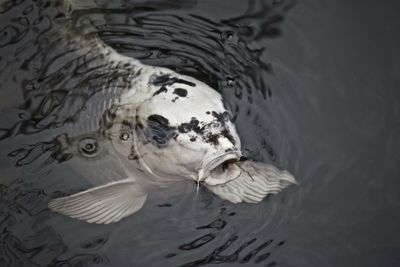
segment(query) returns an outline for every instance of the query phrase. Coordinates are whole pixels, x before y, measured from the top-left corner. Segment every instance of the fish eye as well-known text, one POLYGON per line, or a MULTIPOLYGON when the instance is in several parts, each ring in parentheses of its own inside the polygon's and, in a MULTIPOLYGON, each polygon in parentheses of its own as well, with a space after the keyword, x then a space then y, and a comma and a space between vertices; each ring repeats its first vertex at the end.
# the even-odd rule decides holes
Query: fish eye
POLYGON ((93 138, 89 137, 85 137, 79 141, 79 152, 85 156, 92 157, 97 155, 99 151, 99 146, 97 140, 93 138))
POLYGON ((126 131, 122 132, 121 131, 120 138, 119 136, 120 140, 125 141, 129 140, 131 136, 131 133, 126 131))
POLYGON ((120 127, 119 132, 119 139, 123 141, 127 141, 131 138, 132 134, 132 126, 130 122, 126 120, 124 120, 119 127, 120 127))

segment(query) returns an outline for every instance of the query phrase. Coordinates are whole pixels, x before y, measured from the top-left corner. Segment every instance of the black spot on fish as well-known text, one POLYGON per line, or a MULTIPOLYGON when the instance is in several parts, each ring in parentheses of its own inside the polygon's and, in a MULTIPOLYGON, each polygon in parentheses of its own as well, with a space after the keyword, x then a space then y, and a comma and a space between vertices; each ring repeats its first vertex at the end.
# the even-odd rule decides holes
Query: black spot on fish
POLYGON ((194 142, 198 139, 197 138, 193 136, 193 137, 190 138, 191 143, 192 142, 194 142))
POLYGON ((163 86, 153 94, 153 96, 157 95, 161 93, 166 93, 168 91, 166 87, 164 86, 163 86))
POLYGON ((175 83, 179 83, 188 85, 189 86, 195 87, 196 85, 195 83, 181 79, 180 79, 176 77, 171 77, 168 73, 167 75, 157 76, 152 76, 149 83, 150 83, 156 86, 161 86, 159 85, 165 86, 169 86, 175 83))
POLYGON ((191 131, 191 128, 189 123, 183 123, 178 126, 178 131, 181 133, 187 133, 191 131))
POLYGON ((175 103, 178 98, 179 100, 179 97, 175 97, 175 98, 170 101, 174 103, 175 103))
POLYGON ((190 122, 186 123, 183 123, 178 126, 178 131, 181 133, 187 133, 191 131, 193 131, 199 134, 200 134, 204 131, 203 130, 199 125, 200 124, 196 117, 192 117, 190 122))
POLYGON ((218 134, 208 133, 205 138, 206 142, 210 143, 214 145, 218 145, 219 143, 219 136, 218 134))
POLYGON ((186 97, 188 93, 187 90, 181 88, 177 88, 172 92, 175 94, 181 97, 186 97))
POLYGON ((201 133, 202 131, 200 126, 199 128, 199 121, 194 117, 193 116, 190 122, 190 123, 192 126, 193 131, 197 133, 201 133))
POLYGON ((221 123, 221 125, 225 125, 225 122, 229 120, 230 119, 230 115, 229 112, 226 111, 222 113, 218 113, 214 111, 212 111, 212 116, 214 116, 215 117, 217 121, 221 123))
POLYGON ((206 111, 206 114, 209 115, 212 113, 210 111, 206 111))
POLYGON ((154 114, 153 114, 148 117, 148 122, 152 123, 152 122, 156 123, 161 126, 164 127, 169 127, 169 120, 164 117, 160 115, 154 114))
POLYGON ((175 132, 175 128, 170 126, 169 124, 169 120, 162 116, 157 114, 151 114, 147 119, 147 128, 142 129, 140 132, 142 135, 147 140, 160 147, 168 143, 168 141, 172 138, 173 138, 175 132))
POLYGON ((228 129, 224 129, 221 133, 221 135, 228 139, 234 146, 236 143, 235 139, 234 138, 231 133, 230 133, 228 129))

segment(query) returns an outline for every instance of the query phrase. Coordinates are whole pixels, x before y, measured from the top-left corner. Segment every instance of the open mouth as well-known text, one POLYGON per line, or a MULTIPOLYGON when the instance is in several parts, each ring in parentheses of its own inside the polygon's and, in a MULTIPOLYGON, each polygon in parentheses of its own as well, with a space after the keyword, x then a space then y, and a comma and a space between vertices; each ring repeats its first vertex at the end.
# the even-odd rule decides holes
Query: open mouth
POLYGON ((222 184, 227 182, 236 178, 241 174, 241 170, 235 163, 239 161, 241 157, 240 152, 235 153, 229 152, 231 153, 226 153, 216 157, 211 160, 206 162, 203 166, 204 166, 199 172, 199 180, 204 182, 209 185, 213 185, 222 184))

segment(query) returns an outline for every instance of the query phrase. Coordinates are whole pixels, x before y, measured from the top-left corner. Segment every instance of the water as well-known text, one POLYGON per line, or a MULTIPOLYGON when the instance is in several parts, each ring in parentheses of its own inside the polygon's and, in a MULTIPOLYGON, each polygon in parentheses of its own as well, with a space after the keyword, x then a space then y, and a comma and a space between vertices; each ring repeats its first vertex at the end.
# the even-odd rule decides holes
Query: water
MULTIPOLYGON (((50 212, 47 208, 48 199, 90 187, 79 171, 71 167, 71 159, 60 149, 59 136, 83 133, 94 130, 109 98, 119 95, 117 89, 104 95, 92 94, 107 81, 116 89, 130 73, 112 69, 104 71, 88 70, 86 63, 68 50, 68 43, 74 46, 74 39, 58 41, 52 46, 52 34, 65 28, 65 11, 56 2, 36 1, 2 1, 0 7, 0 111, 1 227, 0 266, 200 266, 217 264, 224 266, 400 266, 400 212, 400 167, 400 112, 398 106, 400 98, 400 49, 398 7, 396 1, 297 1, 201 1, 113 1, 111 5, 104 1, 85 1, 80 11, 71 12, 69 23, 89 33, 97 33, 101 40, 126 55, 136 57, 148 64, 168 67, 182 73, 191 75, 209 84, 222 93, 234 112, 237 127, 243 143, 243 152, 249 156, 290 170, 300 183, 256 205, 226 203, 202 188, 196 196, 196 184, 189 183, 182 194, 165 194, 146 203, 142 210, 118 223, 110 225, 92 225, 50 212)), ((102 163, 86 162, 94 174, 102 163)), ((97 53, 88 49, 87 60, 97 53)))

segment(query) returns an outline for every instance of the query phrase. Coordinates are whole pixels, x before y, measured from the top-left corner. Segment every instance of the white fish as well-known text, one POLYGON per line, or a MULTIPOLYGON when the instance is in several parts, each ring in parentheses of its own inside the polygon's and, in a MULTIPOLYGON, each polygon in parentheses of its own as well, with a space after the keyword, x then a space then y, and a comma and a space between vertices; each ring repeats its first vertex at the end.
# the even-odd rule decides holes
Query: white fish
POLYGON ((134 67, 130 87, 113 105, 109 111, 111 119, 103 121, 105 131, 87 133, 74 138, 61 136, 59 140, 64 150, 76 156, 75 164, 85 164, 92 158, 105 165, 110 158, 117 159, 111 164, 120 164, 124 172, 110 172, 92 175, 91 181, 96 187, 72 195, 51 200, 48 206, 51 210, 74 218, 92 223, 109 223, 116 222, 136 212, 143 206, 151 189, 167 187, 188 179, 200 183, 221 198, 234 203, 246 202, 251 203, 260 202, 266 195, 276 193, 291 184, 295 183, 295 178, 288 172, 279 170, 271 165, 242 159, 240 139, 231 118, 230 112, 224 105, 221 95, 204 83, 191 77, 179 74, 169 69, 144 65, 135 59, 123 56, 99 42, 97 49, 107 56, 106 60, 123 66, 127 64, 134 67), (104 151, 115 156, 100 158, 104 151))

